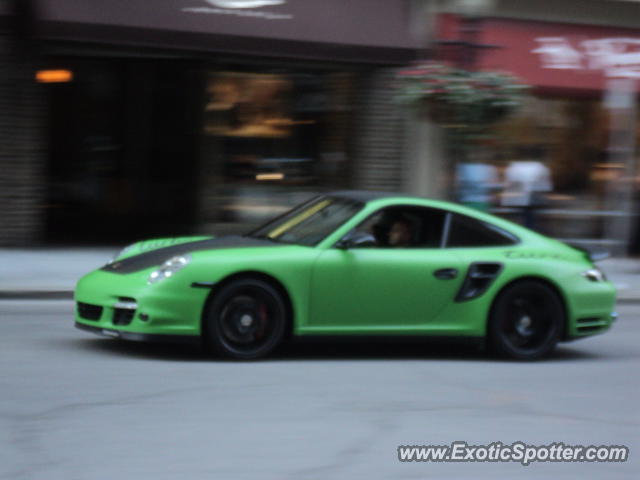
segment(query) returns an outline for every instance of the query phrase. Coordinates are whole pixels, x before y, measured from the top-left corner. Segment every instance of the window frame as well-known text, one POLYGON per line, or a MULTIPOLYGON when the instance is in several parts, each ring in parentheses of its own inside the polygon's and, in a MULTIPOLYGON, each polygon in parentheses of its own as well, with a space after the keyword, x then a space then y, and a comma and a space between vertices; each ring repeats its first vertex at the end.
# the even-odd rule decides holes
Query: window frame
POLYGON ((393 250, 397 251, 402 250, 439 250, 443 248, 444 243, 447 224, 448 219, 451 213, 450 211, 435 207, 411 204, 398 204, 394 205, 388 205, 380 208, 371 213, 355 226, 347 232, 330 247, 333 248, 339 248, 337 245, 350 233, 368 221, 373 217, 386 210, 395 209, 416 209, 427 210, 440 213, 444 216, 440 239, 438 246, 422 246, 396 247, 386 246, 364 247, 359 247, 356 249, 377 250, 393 250))
POLYGON ((517 235, 494 224, 471 216, 456 212, 448 211, 443 233, 443 244, 442 248, 452 249, 477 248, 500 248, 511 247, 520 244, 521 240, 517 235), (463 219, 471 219, 471 221, 476 222, 482 226, 512 241, 510 244, 496 245, 455 246, 449 246, 451 232, 455 215, 463 219))

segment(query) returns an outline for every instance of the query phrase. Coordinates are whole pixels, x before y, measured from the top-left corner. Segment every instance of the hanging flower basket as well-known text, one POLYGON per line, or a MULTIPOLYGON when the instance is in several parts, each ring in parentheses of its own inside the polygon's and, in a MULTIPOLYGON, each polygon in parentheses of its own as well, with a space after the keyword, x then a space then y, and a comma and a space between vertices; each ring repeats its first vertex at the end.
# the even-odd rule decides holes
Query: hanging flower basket
POLYGON ((445 64, 429 63, 420 63, 397 72, 397 97, 400 102, 407 104, 416 104, 424 107, 432 120, 446 127, 478 130, 489 126, 520 106, 528 87, 509 74, 494 72, 473 72, 455 68, 445 64))

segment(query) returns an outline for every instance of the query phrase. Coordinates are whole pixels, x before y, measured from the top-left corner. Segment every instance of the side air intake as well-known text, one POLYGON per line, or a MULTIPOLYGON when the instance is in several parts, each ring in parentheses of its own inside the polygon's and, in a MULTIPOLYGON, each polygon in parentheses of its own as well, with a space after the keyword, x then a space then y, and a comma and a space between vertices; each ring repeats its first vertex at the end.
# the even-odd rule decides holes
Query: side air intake
POLYGON ((482 295, 491 285, 503 269, 502 263, 493 263, 475 262, 470 265, 463 283, 455 298, 456 302, 468 301, 476 298, 482 295))

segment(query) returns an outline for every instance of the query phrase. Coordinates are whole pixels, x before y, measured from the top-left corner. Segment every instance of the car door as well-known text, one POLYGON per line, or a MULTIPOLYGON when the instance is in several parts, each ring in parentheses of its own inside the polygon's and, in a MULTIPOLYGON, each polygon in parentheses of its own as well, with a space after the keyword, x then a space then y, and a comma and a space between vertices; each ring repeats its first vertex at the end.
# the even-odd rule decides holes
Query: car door
POLYGON ((320 330, 332 330, 336 332, 371 333, 397 333, 433 329, 432 323, 447 304, 454 301, 455 296, 462 283, 464 272, 459 258, 455 251, 443 249, 439 246, 412 246, 393 248, 386 246, 376 246, 345 248, 334 247, 326 250, 320 254, 313 268, 311 283, 310 328, 320 330))

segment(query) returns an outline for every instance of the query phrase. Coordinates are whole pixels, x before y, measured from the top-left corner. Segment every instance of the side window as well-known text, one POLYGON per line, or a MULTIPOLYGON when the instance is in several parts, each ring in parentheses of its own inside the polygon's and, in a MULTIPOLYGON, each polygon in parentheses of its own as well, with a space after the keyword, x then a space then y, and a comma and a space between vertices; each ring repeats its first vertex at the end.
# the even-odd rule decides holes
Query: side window
POLYGON ((354 231, 361 235, 371 235, 375 241, 375 247, 380 248, 440 248, 442 237, 446 212, 434 209, 414 206, 388 207, 374 214, 358 226, 354 231))
POLYGON ((500 246, 513 245, 517 240, 514 236, 488 223, 482 222, 467 216, 457 214, 453 213, 446 247, 477 247, 500 246))

